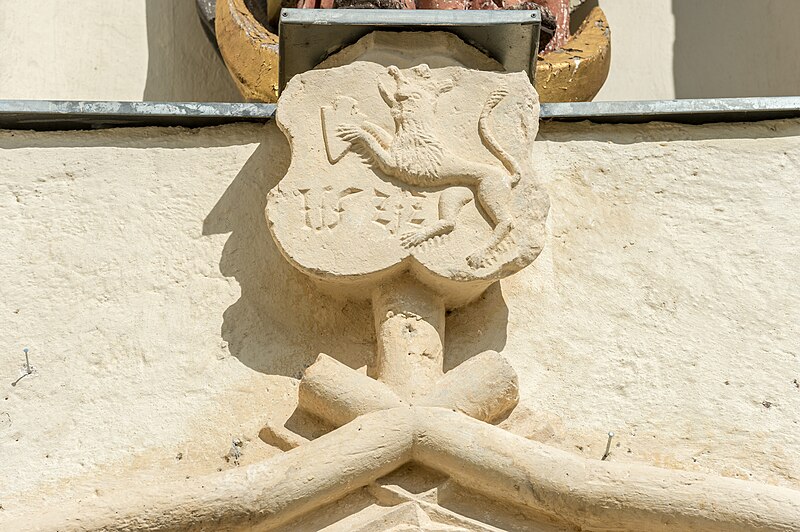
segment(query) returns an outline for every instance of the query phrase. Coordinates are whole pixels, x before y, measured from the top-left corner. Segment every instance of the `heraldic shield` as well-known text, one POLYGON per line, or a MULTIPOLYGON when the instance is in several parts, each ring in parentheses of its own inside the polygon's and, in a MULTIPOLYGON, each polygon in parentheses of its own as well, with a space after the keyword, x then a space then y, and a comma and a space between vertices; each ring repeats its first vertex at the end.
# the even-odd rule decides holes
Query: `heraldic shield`
POLYGON ((321 282, 347 292, 348 297, 369 297, 370 287, 406 270, 445 299, 449 307, 462 305, 480 294, 488 285, 527 266, 541 253, 550 202, 533 168, 533 145, 538 129, 539 104, 537 95, 524 73, 501 74, 454 67, 431 69, 425 64, 405 70, 366 62, 323 71, 309 71, 293 79, 282 95, 277 114, 278 124, 289 140, 293 157, 287 174, 269 194, 266 214, 271 231, 284 256, 297 268, 321 282))

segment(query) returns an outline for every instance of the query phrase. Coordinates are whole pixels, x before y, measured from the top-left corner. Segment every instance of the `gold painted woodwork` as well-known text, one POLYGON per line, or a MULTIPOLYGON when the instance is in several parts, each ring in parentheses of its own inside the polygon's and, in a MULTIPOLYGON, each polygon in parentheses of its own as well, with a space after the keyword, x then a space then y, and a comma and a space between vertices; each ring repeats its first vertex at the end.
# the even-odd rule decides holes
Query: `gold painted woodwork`
MULTIPOLYGON (((603 11, 598 7, 592 10, 577 32, 571 37, 564 47, 539 57, 537 64, 535 85, 542 102, 566 102, 589 101, 598 93, 607 77, 610 65, 610 29, 603 11)), ((219 47, 223 58, 241 94, 249 101, 276 102, 278 97, 278 36, 259 23, 242 0, 219 0, 217 4, 215 28, 219 47)))
POLYGON ((589 14, 578 30, 562 48, 539 57, 534 84, 542 102, 570 102, 591 101, 602 87, 608 75, 611 58, 610 28, 602 10, 597 6, 589 14))
POLYGON ((278 90, 278 35, 270 31, 259 22, 245 4, 244 0, 217 0, 215 30, 219 48, 226 65, 240 92, 248 101, 277 102, 278 90))

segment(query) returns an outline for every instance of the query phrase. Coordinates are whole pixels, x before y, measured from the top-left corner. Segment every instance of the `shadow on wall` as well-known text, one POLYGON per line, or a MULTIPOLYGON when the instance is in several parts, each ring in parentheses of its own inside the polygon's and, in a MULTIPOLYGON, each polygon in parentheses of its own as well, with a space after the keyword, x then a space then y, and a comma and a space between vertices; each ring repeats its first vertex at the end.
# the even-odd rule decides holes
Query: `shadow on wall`
POLYGON ((504 299, 500 282, 490 286, 479 299, 465 306, 448 313, 446 327, 444 353, 444 368, 445 372, 449 371, 469 359, 487 350, 502 351, 506 344, 508 323, 508 308, 504 299))
POLYGON ((206 35, 198 16, 195 0, 146 0, 146 15, 148 50, 148 63, 147 78, 143 96, 144 101, 200 101, 239 102, 243 101, 224 64, 206 35))
POLYGON ((800 0, 672 0, 676 35, 674 47, 675 98, 691 98, 800 95, 800 40, 797 35, 800 18, 800 0))
MULTIPOLYGON (((204 220, 203 235, 230 234, 223 249, 219 267, 223 276, 236 278, 242 296, 223 313, 222 337, 228 344, 230 352, 248 367, 262 373, 300 378, 304 369, 314 362, 319 353, 326 353, 354 369, 367 365, 375 350, 374 326, 370 301, 356 302, 340 301, 326 296, 304 275, 288 264, 272 240, 264 214, 267 194, 287 172, 285 164, 274 162, 290 160, 288 142, 273 121, 265 127, 263 143, 256 149, 204 220)), ((449 370, 472 356, 489 349, 500 351, 505 347, 508 311, 499 284, 495 284, 475 303, 450 313, 446 326, 448 338, 445 353, 445 369, 449 370)))
POLYGON ((264 143, 253 153, 204 221, 203 234, 230 234, 223 249, 219 267, 223 276, 236 278, 242 296, 223 313, 222 337, 228 344, 231 353, 247 366, 257 371, 299 378, 304 368, 313 363, 319 353, 323 352, 354 368, 365 364, 374 341, 368 305, 355 305, 336 301, 321 294, 309 280, 285 261, 271 238, 264 213, 267 193, 285 173, 288 168, 274 161, 288 161, 288 143, 273 123, 266 126, 264 143))

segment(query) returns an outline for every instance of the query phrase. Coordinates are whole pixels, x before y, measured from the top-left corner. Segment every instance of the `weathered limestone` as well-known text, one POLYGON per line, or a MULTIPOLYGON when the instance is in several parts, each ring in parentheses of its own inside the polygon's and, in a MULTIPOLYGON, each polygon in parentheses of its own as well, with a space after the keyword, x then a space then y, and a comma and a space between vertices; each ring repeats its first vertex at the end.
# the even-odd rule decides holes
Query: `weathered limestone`
POLYGON ((316 363, 307 369, 300 383, 298 401, 305 409, 323 419, 327 420, 337 426, 341 426, 367 413, 403 406, 404 402, 386 386, 370 377, 354 371, 322 353, 316 363))
POLYGON ((455 67, 431 70, 425 64, 406 71, 361 62, 347 67, 305 73, 285 91, 277 118, 295 154, 286 177, 270 194, 267 211, 271 231, 287 260, 319 282, 329 292, 359 299, 370 299, 373 288, 405 270, 442 298, 446 307, 453 308, 473 300, 492 283, 523 268, 537 257, 542 248, 549 199, 537 182, 531 159, 532 143, 538 129, 538 100, 525 75, 469 71, 455 67))
POLYGON ((672 525, 689 530, 764 529, 787 530, 800 514, 800 501, 794 492, 750 484, 747 501, 739 493, 745 486, 736 482, 649 468, 603 467, 544 448, 535 465, 524 463, 516 437, 477 421, 498 421, 511 412, 518 401, 517 376, 502 358, 487 352, 443 376, 444 310, 462 305, 477 297, 493 280, 518 271, 539 256, 549 202, 533 172, 529 144, 538 129, 525 122, 526 112, 535 114, 536 97, 524 98, 493 122, 516 122, 522 141, 511 154, 496 138, 489 118, 508 96, 526 94, 523 80, 510 91, 504 82, 512 77, 447 68, 433 71, 425 64, 405 70, 362 64, 298 76, 288 89, 277 120, 292 144, 293 160, 285 179, 269 195, 267 213, 272 233, 287 260, 337 295, 360 300, 371 293, 378 347, 366 377, 321 356, 301 382, 298 405, 336 427, 374 415, 401 418, 415 431, 410 458, 445 474, 461 486, 528 509, 545 518, 581 528, 654 529, 672 525), (440 115, 441 95, 467 87, 473 92, 500 82, 505 85, 491 90, 481 110, 462 97, 453 113, 440 115), (395 204, 396 217, 384 217, 390 192, 377 194, 380 186, 395 186, 413 202, 395 204), (462 151, 473 134, 503 169, 476 159, 481 151, 462 151), (473 195, 489 226, 463 214, 473 195), (370 218, 370 205, 357 195, 375 190, 377 214, 370 218), (378 95, 390 112, 394 129, 381 123, 378 95), (431 194, 439 191, 437 217, 427 218, 431 194), (442 142, 446 130, 459 130, 458 142, 442 142), (329 90, 345 85, 359 100, 329 90), (309 141, 315 134, 324 140, 324 147, 309 141), (390 228, 387 236, 375 224, 390 228))
POLYGON ((517 405, 519 398, 517 374, 504 357, 493 351, 485 351, 469 359, 445 374, 427 394, 418 403, 422 405, 449 408, 488 423, 496 423, 502 421, 517 405))
POLYGON ((440 298, 409 276, 401 276, 399 281, 383 284, 375 290, 372 303, 377 337, 377 348, 374 366, 368 374, 385 383, 403 397, 410 399, 426 393, 443 375, 443 350, 445 327, 445 307, 440 298))
POLYGON ((490 422, 503 419, 518 402, 517 375, 497 353, 480 356, 484 369, 475 362, 444 378, 445 310, 474 300, 491 283, 526 266, 540 254, 549 202, 533 171, 531 148, 538 129, 538 99, 524 75, 504 75, 453 68, 432 69, 425 64, 406 69, 361 63, 334 69, 306 73, 293 80, 283 97, 277 121, 290 140, 294 156, 286 177, 269 195, 267 209, 272 234, 288 260, 333 293, 359 300, 371 296, 377 340, 376 352, 366 374, 387 386, 387 391, 356 373, 350 376, 324 356, 308 371, 300 386, 299 405, 336 426, 376 409, 410 404, 446 406, 490 422))
POLYGON ((800 502, 796 491, 721 477, 585 459, 528 440, 446 409, 402 407, 368 414, 312 442, 260 464, 189 482, 177 482, 158 487, 131 485, 115 497, 78 504, 66 504, 45 515, 11 524, 21 529, 42 531, 56 529, 66 532, 82 530, 195 530, 209 527, 227 531, 272 530, 288 521, 367 485, 412 460, 444 472, 459 483, 489 497, 512 501, 539 514, 542 521, 559 522, 565 527, 598 530, 776 531, 793 532, 800 521, 800 502))
MULTIPOLYGON (((371 413, 437 417, 442 408, 408 410, 408 405, 443 407, 489 422, 500 421, 513 410, 519 399, 517 375, 498 353, 486 352, 444 376, 445 311, 477 298, 488 285, 529 265, 541 252, 549 201, 533 171, 531 148, 538 129, 538 97, 524 75, 491 74, 457 67, 434 69, 423 63, 406 69, 361 63, 299 75, 293 79, 283 96, 277 121, 289 138, 294 157, 286 176, 268 197, 267 216, 272 233, 287 260, 335 294, 358 300, 370 295, 378 344, 366 376, 345 368, 323 354, 305 373, 299 388, 298 406, 337 428, 371 413)), ((270 427, 267 436, 283 448, 306 445, 270 427)), ((487 463, 482 465, 491 471, 498 465, 487 463)))
MULTIPOLYGON (((418 405, 449 408, 486 422, 495 423, 505 418, 518 403, 518 386, 516 374, 504 358, 492 351, 477 355, 449 372, 429 390, 414 401, 418 405)), ((408 404, 380 382, 352 370, 322 353, 314 365, 307 369, 300 383, 298 400, 301 407, 336 426, 341 426, 360 416, 371 412, 404 406, 408 404)), ((273 435, 277 440, 284 436, 273 435)))
POLYGON ((327 69, 359 62, 369 62, 388 67, 393 65, 404 70, 424 63, 433 69, 451 66, 459 66, 482 71, 504 71, 501 64, 468 44, 452 33, 435 31, 425 32, 393 32, 375 31, 366 35, 353 44, 331 55, 318 65, 317 69, 327 69))

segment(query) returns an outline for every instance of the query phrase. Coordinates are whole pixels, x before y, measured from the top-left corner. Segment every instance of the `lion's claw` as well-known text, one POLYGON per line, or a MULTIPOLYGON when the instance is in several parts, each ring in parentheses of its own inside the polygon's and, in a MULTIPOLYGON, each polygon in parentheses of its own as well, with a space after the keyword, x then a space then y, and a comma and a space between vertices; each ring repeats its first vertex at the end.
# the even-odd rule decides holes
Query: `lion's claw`
POLYGON ((474 269, 478 269, 489 266, 494 262, 494 258, 492 254, 488 253, 486 250, 482 250, 469 255, 466 260, 469 266, 474 269))
POLYGON ((498 88, 493 91, 490 95, 487 103, 490 105, 495 105, 507 96, 508 96, 509 92, 507 88, 498 88))
POLYGON ((410 248, 415 247, 425 242, 429 238, 423 232, 419 231, 409 232, 403 234, 400 238, 402 246, 406 248, 410 248))
POLYGON ((342 125, 337 128, 337 135, 344 140, 352 143, 360 139, 363 135, 363 130, 357 126, 351 125, 342 125))

